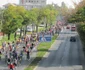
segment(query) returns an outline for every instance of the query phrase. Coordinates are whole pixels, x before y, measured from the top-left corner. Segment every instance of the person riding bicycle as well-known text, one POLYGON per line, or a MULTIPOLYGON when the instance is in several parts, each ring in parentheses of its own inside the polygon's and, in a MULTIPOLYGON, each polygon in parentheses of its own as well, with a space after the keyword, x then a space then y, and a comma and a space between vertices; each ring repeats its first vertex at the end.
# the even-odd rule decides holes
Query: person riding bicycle
POLYGON ((7 60, 7 64, 8 66, 11 62, 11 59, 9 57, 7 60))
POLYGON ((10 63, 8 66, 10 70, 14 70, 15 67, 13 63, 10 63))

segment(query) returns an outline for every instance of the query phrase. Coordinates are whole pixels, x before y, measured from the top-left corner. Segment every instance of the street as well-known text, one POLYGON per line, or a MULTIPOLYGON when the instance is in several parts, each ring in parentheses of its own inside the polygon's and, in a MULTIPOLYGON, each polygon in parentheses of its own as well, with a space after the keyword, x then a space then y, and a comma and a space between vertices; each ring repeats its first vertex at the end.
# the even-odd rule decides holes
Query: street
POLYGON ((84 70, 83 67, 84 63, 85 65, 83 50, 82 52, 82 47, 81 42, 77 33, 78 32, 70 31, 69 29, 66 29, 62 30, 54 44, 49 50, 47 53, 39 63, 38 66, 33 70, 84 70), (70 38, 71 36, 75 36, 76 38, 76 42, 70 42, 70 38))
POLYGON ((63 0, 1 0, 0 9, 0 70, 85 70, 85 28, 85 0, 67 0, 69 1, 63 0))

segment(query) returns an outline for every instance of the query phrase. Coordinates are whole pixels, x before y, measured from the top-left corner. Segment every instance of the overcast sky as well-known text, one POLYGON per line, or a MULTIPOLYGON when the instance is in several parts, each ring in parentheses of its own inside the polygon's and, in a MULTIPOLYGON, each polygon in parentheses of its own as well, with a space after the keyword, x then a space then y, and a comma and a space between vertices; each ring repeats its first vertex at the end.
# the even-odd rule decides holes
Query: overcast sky
MULTIPOLYGON (((56 4, 61 5, 61 2, 65 2, 67 6, 72 6, 73 5, 72 2, 73 1, 77 2, 81 0, 47 0, 47 4, 56 3, 54 4, 58 3, 56 4)), ((14 3, 19 4, 19 0, 0 0, 0 6, 1 6, 7 3, 14 3)))

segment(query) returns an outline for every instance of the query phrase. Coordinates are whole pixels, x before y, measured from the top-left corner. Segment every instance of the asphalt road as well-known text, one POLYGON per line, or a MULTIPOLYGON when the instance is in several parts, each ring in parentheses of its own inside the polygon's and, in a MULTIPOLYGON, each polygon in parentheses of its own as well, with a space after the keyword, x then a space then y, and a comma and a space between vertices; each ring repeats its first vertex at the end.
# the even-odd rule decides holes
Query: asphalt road
POLYGON ((54 44, 49 50, 47 53, 39 63, 38 65, 34 70, 85 70, 85 69, 83 69, 84 63, 85 65, 85 61, 84 58, 85 60, 84 55, 82 49, 82 45, 78 35, 77 32, 72 32, 69 30, 66 29, 62 30, 62 31, 59 36, 56 40, 54 44), (70 42, 70 38, 71 36, 75 36, 76 38, 76 42, 70 42))

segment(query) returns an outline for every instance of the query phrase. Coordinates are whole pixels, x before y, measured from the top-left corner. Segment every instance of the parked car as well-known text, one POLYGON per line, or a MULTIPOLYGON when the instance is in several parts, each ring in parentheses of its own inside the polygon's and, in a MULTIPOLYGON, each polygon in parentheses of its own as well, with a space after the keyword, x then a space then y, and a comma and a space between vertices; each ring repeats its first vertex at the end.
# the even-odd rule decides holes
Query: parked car
POLYGON ((71 36, 70 38, 70 42, 76 42, 76 40, 75 36, 71 36))

